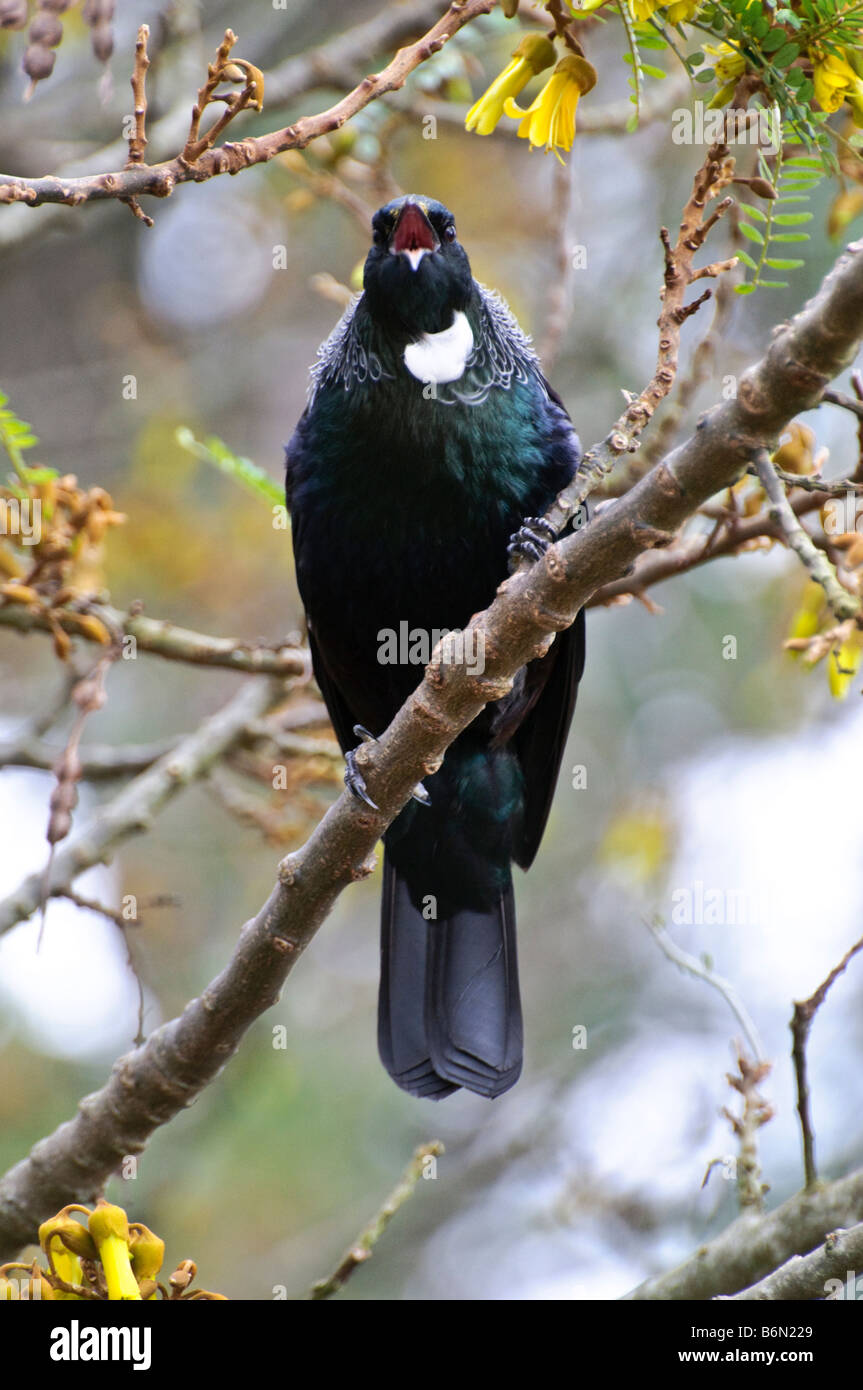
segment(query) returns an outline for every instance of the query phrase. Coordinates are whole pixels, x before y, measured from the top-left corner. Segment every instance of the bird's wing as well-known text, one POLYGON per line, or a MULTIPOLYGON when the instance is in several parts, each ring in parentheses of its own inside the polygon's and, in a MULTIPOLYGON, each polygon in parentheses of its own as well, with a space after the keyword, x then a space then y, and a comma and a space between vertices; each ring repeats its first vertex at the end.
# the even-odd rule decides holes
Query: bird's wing
POLYGON ((529 710, 516 729, 512 741, 524 778, 524 811, 520 834, 514 846, 514 859, 524 869, 529 868, 539 847, 550 810, 575 705, 578 686, 584 668, 585 654, 585 615, 582 609, 570 628, 558 634, 546 656, 532 663, 526 670, 524 695, 529 710))
POLYGON ((358 720, 352 713, 343 695, 332 676, 312 628, 309 627, 308 636, 313 669, 316 681, 327 708, 332 724, 343 753, 356 747, 358 740, 353 730, 358 720))
MULTIPOLYGON (((558 634, 546 656, 529 664, 525 670, 522 689, 516 693, 514 716, 505 720, 512 730, 511 741, 522 769, 525 791, 523 821, 514 846, 514 859, 524 869, 529 868, 539 847, 550 811, 575 705, 578 687, 585 665, 585 615, 582 609, 571 627, 558 634)), ((559 410, 562 426, 571 436, 572 470, 574 475, 581 457, 581 448, 567 410, 559 395, 543 376, 543 383, 550 399, 559 410)))

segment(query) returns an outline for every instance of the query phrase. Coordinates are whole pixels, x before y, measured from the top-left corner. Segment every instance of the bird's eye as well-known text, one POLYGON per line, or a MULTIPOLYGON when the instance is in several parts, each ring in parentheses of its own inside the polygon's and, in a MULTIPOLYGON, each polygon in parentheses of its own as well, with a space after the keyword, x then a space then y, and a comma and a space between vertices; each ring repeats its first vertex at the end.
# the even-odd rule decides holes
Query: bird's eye
POLYGON ((448 224, 444 230, 444 238, 448 241, 454 241, 456 237, 456 228, 454 224, 448 224))

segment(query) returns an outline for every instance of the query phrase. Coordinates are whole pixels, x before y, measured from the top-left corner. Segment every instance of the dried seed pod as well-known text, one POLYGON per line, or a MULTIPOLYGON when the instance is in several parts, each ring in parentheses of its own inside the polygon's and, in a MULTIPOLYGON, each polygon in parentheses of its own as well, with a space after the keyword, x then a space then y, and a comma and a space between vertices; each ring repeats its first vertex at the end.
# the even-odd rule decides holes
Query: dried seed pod
POLYGON ((48 78, 53 70, 56 56, 54 51, 39 44, 31 44, 26 50, 22 62, 23 68, 34 84, 48 78))
POLYGON ((93 26, 91 33, 91 44, 94 55, 101 62, 106 63, 113 54, 114 46, 113 30, 110 22, 102 22, 93 26))
POLYGON ((113 53, 114 44, 112 26, 115 9, 114 0, 86 0, 82 12, 82 17, 91 30, 91 45, 96 58, 102 62, 107 62, 113 53))
POLYGON ((29 37, 31 43, 54 49, 61 43, 63 36, 63 24, 56 15, 48 11, 40 10, 35 16, 30 26, 29 37))
POLYGON ((0 0, 0 29, 7 30, 18 30, 25 27, 28 19, 28 9, 27 0, 0 0))

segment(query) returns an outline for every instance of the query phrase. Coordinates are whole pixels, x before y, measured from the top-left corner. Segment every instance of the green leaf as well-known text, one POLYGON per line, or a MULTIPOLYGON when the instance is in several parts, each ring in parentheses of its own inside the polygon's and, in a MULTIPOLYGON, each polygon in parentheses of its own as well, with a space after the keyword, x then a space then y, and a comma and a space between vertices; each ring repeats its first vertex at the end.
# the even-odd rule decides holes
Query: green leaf
POLYGON ((266 472, 247 458, 235 455, 218 437, 212 436, 206 438, 202 443, 196 440, 191 430, 182 426, 174 432, 177 442, 195 456, 213 465, 273 505, 284 505, 284 496, 282 490, 266 472))
POLYGON ((757 285, 750 283, 744 283, 735 286, 734 289, 738 295, 746 295, 754 293, 757 285))
POLYGON ((805 261, 801 259, 790 259, 766 258, 765 264, 775 270, 790 270, 798 268, 804 265, 805 261))
POLYGON ((776 224, 783 226, 789 226, 800 225, 813 220, 814 213, 809 212, 802 212, 798 213, 777 213, 773 219, 776 224))
POLYGON ((788 42, 773 56, 772 60, 775 66, 779 68, 787 68, 796 60, 800 53, 800 46, 796 43, 792 42, 788 42))
POLYGON ((757 265, 753 258, 744 249, 738 249, 735 253, 739 261, 740 261, 750 269, 757 270, 757 265))
POLYGON ((789 232, 787 233, 774 233, 770 240, 773 242, 782 242, 784 243, 810 241, 810 234, 805 232, 795 233, 789 232))
POLYGON ((764 237, 757 229, 746 222, 740 222, 739 227, 740 231, 747 239, 760 245, 764 245, 764 237))
POLYGON ((762 51, 766 53, 772 53, 780 49, 786 40, 786 34, 782 28, 774 28, 767 33, 762 46, 762 51))
POLYGON ((665 79, 667 77, 667 73, 661 68, 646 63, 642 63, 642 71, 659 80, 665 79))
POLYGON ((766 213, 756 206, 750 204, 740 203, 740 210, 741 213, 751 217, 759 222, 765 223, 768 219, 766 213))
POLYGON ((47 466, 42 466, 33 468, 26 468, 25 473, 27 482, 33 484, 41 484, 52 480, 60 476, 58 470, 47 466))

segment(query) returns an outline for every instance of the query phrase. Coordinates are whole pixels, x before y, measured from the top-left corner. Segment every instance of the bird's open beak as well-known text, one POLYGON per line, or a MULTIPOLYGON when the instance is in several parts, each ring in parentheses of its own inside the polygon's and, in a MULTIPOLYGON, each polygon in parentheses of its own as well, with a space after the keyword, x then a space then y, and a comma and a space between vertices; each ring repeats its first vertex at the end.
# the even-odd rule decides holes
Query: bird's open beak
POLYGON ((389 244, 390 254, 403 254, 409 260, 412 270, 416 271, 424 255, 428 252, 435 252, 439 247, 440 243, 431 223, 420 205, 414 202, 406 202, 400 211, 389 244))

